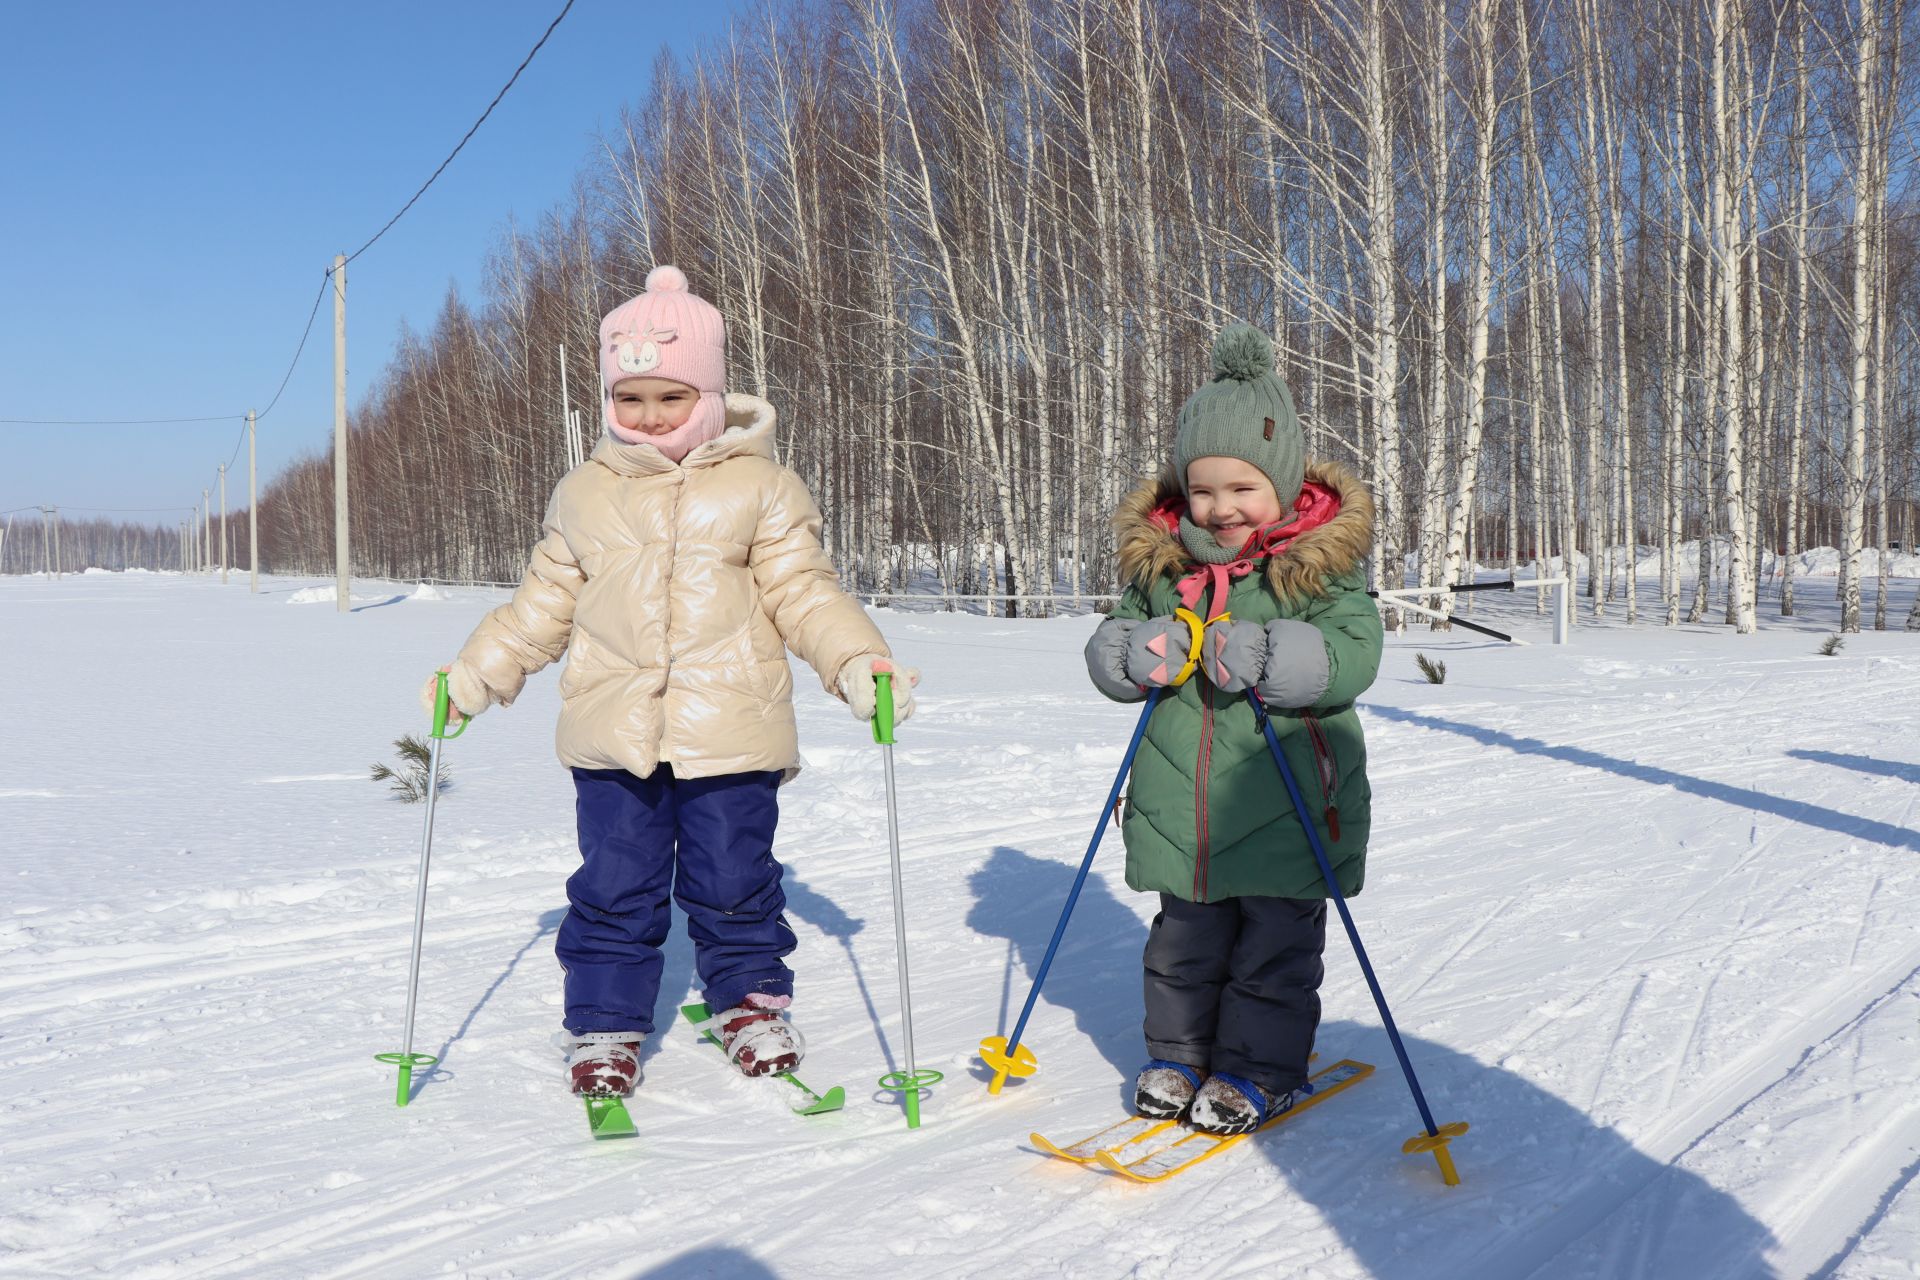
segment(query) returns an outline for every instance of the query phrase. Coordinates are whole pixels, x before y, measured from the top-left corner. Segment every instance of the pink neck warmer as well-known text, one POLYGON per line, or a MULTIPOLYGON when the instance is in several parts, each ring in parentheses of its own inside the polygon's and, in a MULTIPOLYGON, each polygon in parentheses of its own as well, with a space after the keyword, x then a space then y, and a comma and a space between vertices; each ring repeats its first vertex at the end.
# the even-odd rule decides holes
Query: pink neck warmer
POLYGON ((605 403, 605 425, 610 434, 618 441, 631 445, 642 444, 651 445, 673 462, 678 463, 700 445, 718 437, 726 429, 724 397, 717 393, 706 392, 701 394, 693 411, 687 421, 670 432, 660 435, 650 435, 621 426, 614 417, 610 396, 605 403))

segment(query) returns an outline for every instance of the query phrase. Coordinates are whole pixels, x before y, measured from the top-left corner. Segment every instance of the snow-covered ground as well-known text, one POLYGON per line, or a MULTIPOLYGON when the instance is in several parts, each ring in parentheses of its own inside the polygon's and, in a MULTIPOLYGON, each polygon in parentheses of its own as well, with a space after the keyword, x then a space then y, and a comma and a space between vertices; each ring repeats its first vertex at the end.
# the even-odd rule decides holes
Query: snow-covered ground
MULTIPOLYGON (((356 611, 288 604, 315 580, 269 579, 262 593, 164 574, 0 580, 0 1273, 38 1276, 1187 1277, 1884 1277, 1920 1274, 1920 637, 1865 633, 1832 658, 1812 652, 1833 621, 1830 585, 1805 584, 1799 619, 1742 639, 1719 627, 1581 626, 1570 648, 1551 647, 1529 597, 1477 600, 1477 619, 1515 621, 1532 648, 1416 630, 1395 638, 1363 707, 1377 801, 1371 877, 1353 908, 1438 1118, 1474 1126, 1454 1147, 1465 1184, 1445 1189, 1430 1159, 1399 1154, 1417 1118, 1346 940, 1330 938, 1321 1052, 1378 1063, 1376 1077, 1296 1122, 1159 1187, 1042 1159, 1027 1133, 1075 1139, 1116 1117, 1141 1056, 1139 957, 1151 904, 1121 884, 1119 839, 1110 834, 1027 1036, 1041 1072, 991 1098, 972 1055, 980 1038, 1010 1029, 1134 719, 1087 688, 1078 655, 1092 619, 1022 620, 880 612, 898 652, 925 669, 921 711, 898 747, 919 1060, 946 1072, 916 1133, 873 1083, 901 1054, 880 761, 864 729, 806 678, 798 681, 808 770, 785 792, 782 829, 810 1083, 848 1085, 846 1110, 810 1121, 789 1116, 779 1086, 737 1079, 681 1026, 650 1042, 635 1141, 592 1143, 549 1040, 561 1011, 552 943, 574 854, 570 779, 550 756, 557 693, 551 672, 445 750, 455 780, 439 807, 417 1046, 444 1059, 403 1111, 373 1054, 399 1047, 421 816, 365 777, 420 720, 416 687, 502 593, 356 581, 356 611), (1418 680, 1416 651, 1446 659, 1444 686, 1418 680)), ((691 980, 691 949, 676 931, 662 1013, 691 980)))

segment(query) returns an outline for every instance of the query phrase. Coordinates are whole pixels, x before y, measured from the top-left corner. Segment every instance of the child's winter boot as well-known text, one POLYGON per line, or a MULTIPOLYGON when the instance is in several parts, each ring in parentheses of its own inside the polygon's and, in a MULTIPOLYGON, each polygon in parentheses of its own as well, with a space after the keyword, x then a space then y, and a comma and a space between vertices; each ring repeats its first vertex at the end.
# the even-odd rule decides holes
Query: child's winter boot
POLYGON ((634 1040, 577 1039, 569 1055, 568 1069, 572 1090, 576 1095, 628 1097, 642 1079, 638 1056, 639 1042, 634 1040))
POLYGON ((1209 1077, 1195 1095, 1188 1117, 1189 1124, 1198 1131, 1223 1137, 1253 1132, 1288 1110, 1311 1092, 1311 1087, 1304 1084, 1295 1090, 1274 1094, 1251 1080, 1225 1073, 1218 1073, 1209 1077))
POLYGON ((755 993, 746 997, 743 1003, 717 1014, 713 1020, 714 1028, 730 1060, 746 1076, 760 1076, 792 1071, 798 1067, 804 1054, 804 1042, 799 1032, 781 1015, 788 999, 755 993))
POLYGON ((1136 1080, 1135 1111, 1139 1116, 1157 1119, 1177 1119, 1187 1111, 1204 1079, 1203 1073, 1192 1066, 1160 1059, 1152 1059, 1142 1068, 1136 1080))

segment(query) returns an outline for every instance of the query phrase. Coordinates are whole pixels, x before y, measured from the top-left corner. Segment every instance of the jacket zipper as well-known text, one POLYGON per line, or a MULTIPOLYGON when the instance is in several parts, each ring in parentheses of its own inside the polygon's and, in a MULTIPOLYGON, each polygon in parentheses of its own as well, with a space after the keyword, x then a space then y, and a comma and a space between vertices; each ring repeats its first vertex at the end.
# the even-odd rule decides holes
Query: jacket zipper
MULTIPOLYGON (((1196 778, 1196 837, 1195 902, 1206 902, 1207 896, 1210 847, 1209 790, 1214 713, 1207 690, 1203 687, 1197 692, 1202 708, 1202 732, 1196 778)), ((1223 566, 1213 566, 1210 570, 1206 613, 1209 623, 1226 612, 1232 586, 1223 566)))
POLYGON ((1303 712, 1301 717, 1306 727, 1314 754, 1323 798, 1323 818, 1332 842, 1337 844, 1340 839, 1339 813, 1332 799, 1337 791, 1338 773, 1337 759, 1319 719, 1311 713, 1303 712))

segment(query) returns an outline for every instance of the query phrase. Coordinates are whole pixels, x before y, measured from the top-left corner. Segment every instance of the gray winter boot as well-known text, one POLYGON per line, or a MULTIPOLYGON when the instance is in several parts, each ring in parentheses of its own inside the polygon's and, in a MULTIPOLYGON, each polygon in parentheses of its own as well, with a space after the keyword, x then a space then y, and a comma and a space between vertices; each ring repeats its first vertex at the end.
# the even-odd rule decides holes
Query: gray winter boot
POLYGON ((1253 1081, 1220 1072, 1210 1077, 1195 1095, 1187 1121, 1197 1131, 1223 1137, 1253 1132, 1284 1113, 1312 1091, 1310 1085, 1302 1085, 1294 1090, 1275 1095, 1253 1081))
POLYGON ((1135 1112, 1141 1116, 1156 1119, 1177 1119, 1186 1112, 1204 1078, 1203 1073, 1191 1066, 1160 1059, 1152 1059, 1144 1066, 1136 1079, 1135 1112))

